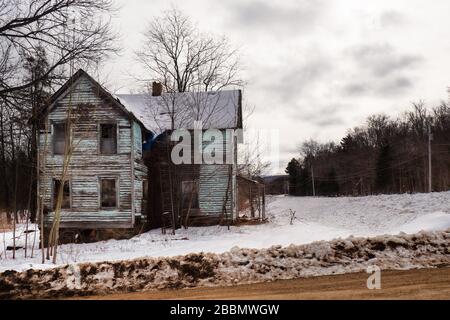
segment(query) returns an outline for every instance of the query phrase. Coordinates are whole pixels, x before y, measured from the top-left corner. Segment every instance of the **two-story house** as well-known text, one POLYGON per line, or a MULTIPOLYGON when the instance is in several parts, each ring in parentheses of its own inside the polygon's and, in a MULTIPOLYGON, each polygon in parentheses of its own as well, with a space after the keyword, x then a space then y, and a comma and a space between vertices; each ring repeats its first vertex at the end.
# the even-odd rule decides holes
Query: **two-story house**
MULTIPOLYGON (((186 217, 186 202, 193 217, 192 224, 197 220, 212 223, 232 222, 237 216, 237 197, 236 164, 192 164, 174 165, 166 154, 162 158, 158 156, 165 147, 165 137, 176 129, 184 128, 191 131, 194 122, 202 121, 205 129, 216 128, 220 130, 242 128, 241 90, 232 90, 225 93, 204 92, 196 94, 184 93, 163 94, 160 89, 148 95, 112 95, 84 71, 80 69, 52 96, 43 115, 39 138, 39 206, 44 210, 44 242, 47 238, 55 217, 55 211, 67 150, 71 150, 63 190, 59 225, 61 242, 93 240, 128 237, 148 228, 161 226, 164 214, 170 213, 173 227, 181 225, 186 217), (172 113, 165 112, 168 99, 173 103, 172 113), (166 177, 168 165, 170 172, 177 172, 166 177), (169 206, 166 199, 171 194, 169 206)), ((233 141, 233 159, 237 159, 237 147, 233 141)))

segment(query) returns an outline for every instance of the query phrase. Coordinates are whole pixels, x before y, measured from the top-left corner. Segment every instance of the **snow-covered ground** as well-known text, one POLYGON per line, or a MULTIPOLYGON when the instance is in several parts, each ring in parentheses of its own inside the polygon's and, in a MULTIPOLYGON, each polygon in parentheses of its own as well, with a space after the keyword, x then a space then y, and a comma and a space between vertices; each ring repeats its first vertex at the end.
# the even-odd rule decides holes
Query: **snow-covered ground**
MULTIPOLYGON (((413 233, 421 231, 436 231, 450 229, 450 192, 443 193, 404 195, 387 195, 355 198, 349 197, 333 198, 269 197, 267 212, 269 223, 254 226, 224 227, 219 226, 190 228, 186 230, 177 230, 176 235, 162 235, 159 229, 135 237, 129 240, 112 240, 89 244, 71 244, 59 246, 58 264, 120 260, 142 257, 174 256, 195 252, 212 252, 219 253, 227 251, 234 247, 249 248, 265 248, 275 245, 305 244, 320 240, 329 240, 353 236, 372 236, 384 234, 413 233), (295 218, 291 226, 291 210, 295 211, 295 218)), ((55 266, 49 262, 42 266, 39 249, 34 248, 34 258, 24 258, 24 250, 17 250, 15 261, 12 257, 12 252, 8 251, 5 260, 3 235, 7 245, 12 245, 12 232, 0 234, 0 272, 8 269, 21 270, 32 268, 47 268, 55 266)), ((20 226, 17 234, 16 245, 24 245, 25 236, 23 232, 24 226, 20 226)), ((34 236, 31 232, 28 243, 28 255, 30 255, 34 236)))

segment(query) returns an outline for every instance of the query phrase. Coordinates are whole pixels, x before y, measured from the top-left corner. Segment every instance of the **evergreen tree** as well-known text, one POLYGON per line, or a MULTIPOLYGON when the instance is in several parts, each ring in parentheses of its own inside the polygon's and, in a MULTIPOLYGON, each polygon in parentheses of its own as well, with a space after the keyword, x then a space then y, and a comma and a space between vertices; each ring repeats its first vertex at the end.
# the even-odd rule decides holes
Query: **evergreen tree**
POLYGON ((288 163, 288 165, 285 171, 289 176, 289 194, 292 195, 297 195, 299 191, 298 189, 300 168, 300 164, 298 160, 294 158, 288 163))

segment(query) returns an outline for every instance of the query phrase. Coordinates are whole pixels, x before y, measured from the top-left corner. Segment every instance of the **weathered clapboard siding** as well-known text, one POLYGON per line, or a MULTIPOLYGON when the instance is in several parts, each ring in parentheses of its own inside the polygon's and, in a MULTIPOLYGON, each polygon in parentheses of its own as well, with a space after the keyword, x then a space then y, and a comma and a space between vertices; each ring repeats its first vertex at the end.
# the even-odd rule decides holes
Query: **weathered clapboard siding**
MULTIPOLYGON (((232 222, 236 217, 236 166, 232 164, 207 164, 185 164, 173 165, 170 169, 172 173, 172 188, 174 200, 174 209, 178 217, 184 219, 188 211, 180 206, 182 199, 182 181, 189 181, 198 180, 199 189, 198 193, 199 207, 189 211, 190 224, 212 224, 232 222)), ((168 164, 171 160, 167 150, 169 146, 166 137, 161 137, 154 145, 148 155, 148 164, 151 169, 151 191, 157 195, 150 194, 149 215, 154 222, 150 221, 151 227, 159 227, 162 223, 160 217, 162 213, 171 211, 170 197, 166 197, 170 190, 167 173, 169 169, 168 164)), ((227 157, 225 150, 225 139, 210 139, 206 138, 203 145, 204 151, 223 155, 222 163, 226 163, 227 157)), ((228 158, 236 158, 236 148, 230 147, 228 158)), ((191 152, 191 161, 194 162, 194 152, 191 152)), ((191 139, 191 151, 195 148, 191 139)), ((225 130, 221 130, 222 136, 225 137, 225 130)), ((216 160, 220 158, 213 156, 216 160)), ((183 140, 182 144, 187 145, 183 140)))
MULTIPOLYGON (((112 224, 115 222, 123 224, 126 223, 130 224, 131 220, 129 212, 118 213, 111 211, 95 211, 93 212, 83 212, 82 219, 83 217, 83 222, 86 222, 99 224, 108 223, 112 224), (103 218, 99 219, 99 214, 103 218)), ((76 214, 70 211, 62 210, 62 225, 72 223, 80 223, 79 219, 73 219, 76 218, 76 214)), ((48 214, 49 219, 53 219, 53 213, 48 214)))
POLYGON ((132 133, 133 141, 132 145, 133 153, 133 166, 134 200, 134 213, 135 217, 141 217, 143 209, 142 207, 143 195, 143 182, 145 178, 147 180, 148 170, 143 161, 142 138, 142 130, 138 123, 133 120, 132 127, 132 133))
MULTIPOLYGON (((136 158, 132 153, 132 130, 133 124, 129 117, 114 105, 111 101, 101 98, 98 90, 88 77, 82 76, 69 87, 69 91, 64 94, 56 101, 56 105, 49 113, 47 119, 50 130, 47 139, 46 167, 40 170, 46 173, 40 177, 40 193, 44 198, 44 203, 48 208, 52 208, 52 179, 60 177, 63 165, 63 155, 53 155, 52 140, 53 136, 52 123, 64 121, 67 117, 67 112, 70 106, 73 112, 78 112, 82 115, 73 127, 73 139, 75 147, 69 169, 69 175, 71 190, 71 209, 62 210, 62 215, 61 227, 87 228, 98 227, 122 228, 133 226, 132 193, 142 194, 142 183, 134 178, 146 175, 146 168, 139 167, 138 174, 132 175, 132 163, 136 158), (119 199, 118 208, 113 210, 101 210, 100 205, 100 188, 99 177, 113 177, 118 179, 118 189, 119 199), (99 127, 100 123, 116 123, 118 130, 118 153, 114 155, 99 155, 99 127)), ((45 132, 42 132, 40 138, 40 151, 44 150, 45 138, 45 132)), ((141 197, 135 197, 135 211, 140 210, 141 197)), ((51 213, 46 220, 48 224, 54 219, 51 213)))
POLYGON ((140 160, 138 159, 142 159, 143 154, 142 147, 142 130, 138 123, 137 124, 134 120, 133 122, 132 128, 133 132, 134 146, 133 145, 134 151, 134 158, 140 160))
POLYGON ((230 172, 230 165, 200 165, 199 186, 199 200, 200 214, 210 216, 219 216, 222 214, 225 201, 226 201, 226 212, 231 218, 232 212, 232 202, 233 198, 232 187, 232 176, 230 172))
POLYGON ((204 134, 203 151, 207 154, 213 151, 216 155, 221 153, 222 157, 217 157, 223 164, 204 164, 200 166, 199 183, 199 200, 200 214, 210 216, 220 216, 223 212, 225 203, 225 208, 228 218, 234 219, 235 213, 235 208, 234 203, 236 195, 236 187, 235 183, 236 177, 235 166, 231 164, 226 164, 227 157, 234 157, 236 150, 233 145, 227 144, 227 141, 231 138, 225 130, 220 130, 221 136, 217 136, 218 132, 216 134, 216 140, 211 138, 208 134, 204 134))
POLYGON ((135 198, 135 216, 141 216, 142 210, 142 193, 143 187, 142 188, 143 181, 141 180, 137 180, 137 178, 134 182, 135 198))
POLYGON ((135 205, 134 203, 135 216, 141 216, 142 214, 143 189, 143 180, 146 179, 147 175, 147 169, 141 164, 137 162, 135 162, 134 173, 134 197, 135 205))

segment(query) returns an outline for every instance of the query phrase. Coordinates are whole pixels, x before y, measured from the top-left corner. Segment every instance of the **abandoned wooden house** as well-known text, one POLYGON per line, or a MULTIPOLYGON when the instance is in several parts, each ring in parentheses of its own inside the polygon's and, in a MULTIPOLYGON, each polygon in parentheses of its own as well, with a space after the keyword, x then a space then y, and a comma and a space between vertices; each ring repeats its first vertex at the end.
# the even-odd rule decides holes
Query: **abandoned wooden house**
POLYGON ((174 229, 180 226, 222 224, 232 224, 238 216, 237 195, 237 143, 243 137, 234 130, 242 128, 242 99, 240 90, 228 90, 212 92, 161 93, 161 86, 154 82, 152 94, 117 95, 119 101, 136 115, 154 135, 148 146, 144 148, 144 157, 149 171, 148 208, 148 227, 153 228, 161 227, 174 229), (172 151, 178 143, 190 151, 185 153, 183 163, 174 163, 172 151), (213 164, 203 160, 202 155, 208 148, 218 155, 213 164), (172 138, 179 135, 183 135, 182 142, 172 138), (200 157, 196 162, 196 151, 199 151, 200 157), (214 137, 210 137, 211 130, 216 131, 214 137))
POLYGON ((174 229, 182 225, 233 223, 237 216, 237 179, 236 166, 238 137, 232 134, 230 139, 204 141, 200 138, 202 151, 208 145, 215 144, 214 153, 224 147, 235 161, 224 163, 187 163, 177 164, 172 161, 170 149, 178 142, 170 139, 171 134, 179 128, 191 133, 200 122, 203 134, 208 129, 215 129, 226 138, 232 133, 231 129, 242 128, 242 99, 240 90, 232 90, 213 92, 162 93, 162 86, 154 82, 152 94, 112 95, 80 68, 52 97, 43 114, 39 138, 39 194, 38 205, 44 213, 44 235, 48 233, 55 220, 57 204, 61 206, 59 224, 61 242, 73 241, 74 237, 84 241, 133 236, 140 231, 160 227, 174 229))

